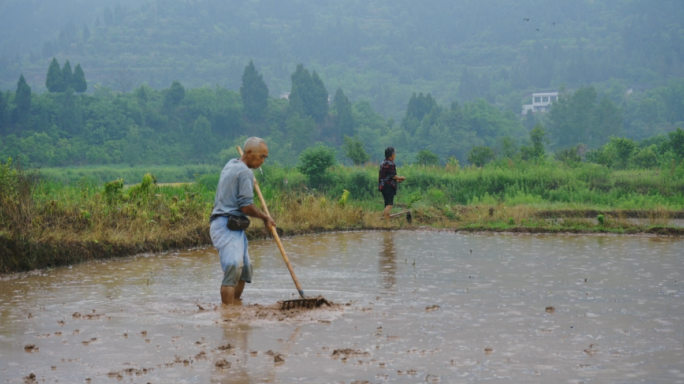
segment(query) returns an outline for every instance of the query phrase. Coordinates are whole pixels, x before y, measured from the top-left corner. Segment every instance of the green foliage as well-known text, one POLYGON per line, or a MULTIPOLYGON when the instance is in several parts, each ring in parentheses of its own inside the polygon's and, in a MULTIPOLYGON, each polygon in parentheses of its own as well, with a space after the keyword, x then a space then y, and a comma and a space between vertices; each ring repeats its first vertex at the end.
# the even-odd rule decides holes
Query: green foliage
POLYGON ((84 72, 81 67, 80 63, 75 67, 72 79, 72 86, 75 91, 79 93, 84 93, 87 89, 87 84, 84 72))
POLYGON ((678 159, 684 159, 684 130, 677 128, 677 130, 669 133, 669 146, 672 152, 676 155, 678 159))
POLYGON ((561 94, 557 103, 554 104, 549 115, 550 131, 556 147, 567 147, 579 142, 585 143, 591 147, 596 147, 608 141, 611 136, 620 135, 622 131, 622 118, 620 110, 612 101, 605 97, 597 104, 597 92, 593 86, 579 88, 576 92, 569 94, 561 94))
POLYGON ((420 165, 427 166, 439 166, 439 157, 435 154, 428 150, 422 150, 417 153, 416 159, 416 163, 420 165))
POLYGON ((179 105, 182 100, 184 99, 185 95, 185 88, 176 80, 174 80, 171 85, 171 86, 166 92, 164 96, 164 106, 167 108, 173 108, 179 105))
POLYGON ((49 92, 63 92, 65 89, 65 84, 64 84, 62 71, 57 61, 54 57, 48 69, 46 80, 46 87, 49 92))
POLYGON ((576 164, 581 162, 582 158, 579 153, 579 146, 572 146, 574 147, 567 148, 560 150, 555 153, 555 160, 568 164, 576 164))
POLYGON ((17 84, 15 96, 15 103, 19 112, 20 116, 26 116, 30 112, 31 106, 31 89, 26 82, 25 78, 21 74, 17 84))
POLYGON ((346 205, 348 199, 350 195, 350 193, 348 190, 344 189, 342 195, 338 201, 338 204, 343 206, 346 205))
POLYGON ((193 125, 191 136, 192 145, 196 156, 200 158, 205 158, 210 153, 214 143, 213 142, 210 122, 201 114, 196 120, 193 125))
POLYGON ((597 217, 597 221, 600 226, 604 226, 605 224, 605 216, 603 214, 599 214, 597 217))
POLYGON ((247 66, 246 66, 242 76, 242 85, 240 88, 240 94, 242 98, 244 108, 244 112, 247 117, 254 120, 258 120, 264 118, 268 105, 268 89, 263 79, 262 75, 258 73, 251 59, 247 66))
POLYGON ((325 178, 326 170, 335 164, 335 149, 333 148, 322 145, 317 145, 306 149, 300 153, 298 170, 307 177, 312 184, 318 186, 325 178))
POLYGON ((535 126, 530 132, 530 139, 532 146, 530 147, 526 146, 522 146, 520 151, 522 160, 529 160, 543 158, 545 155, 545 151, 544 144, 547 140, 546 139, 547 134, 542 124, 538 122, 535 126))
POLYGON ((308 70, 304 68, 303 64, 298 64, 295 71, 291 76, 292 86, 290 96, 289 94, 290 107, 293 112, 301 115, 313 117, 316 121, 321 122, 327 113, 328 109, 328 93, 315 70, 311 75, 308 70))
POLYGON ((73 85, 73 73, 68 59, 64 64, 63 68, 62 69, 62 92, 66 91, 69 88, 74 88, 73 85))
POLYGON ((349 100, 340 87, 338 88, 335 94, 333 102, 336 113, 336 118, 335 125, 336 131, 335 133, 337 137, 344 136, 352 136, 354 131, 354 119, 352 113, 352 106, 349 100))
POLYGON ((120 201, 123 197, 123 188, 124 186, 123 179, 118 179, 104 184, 103 192, 103 196, 107 204, 111 205, 115 204, 120 201))
POLYGON ((488 147, 482 146, 477 146, 472 148, 468 155, 468 161, 472 164, 476 166, 481 167, 490 161, 494 159, 495 155, 492 149, 488 147))
POLYGON ((365 163, 370 160, 370 156, 366 152, 361 141, 356 137, 351 138, 344 134, 344 142, 342 146, 342 149, 347 157, 353 161, 354 165, 361 165, 365 163))

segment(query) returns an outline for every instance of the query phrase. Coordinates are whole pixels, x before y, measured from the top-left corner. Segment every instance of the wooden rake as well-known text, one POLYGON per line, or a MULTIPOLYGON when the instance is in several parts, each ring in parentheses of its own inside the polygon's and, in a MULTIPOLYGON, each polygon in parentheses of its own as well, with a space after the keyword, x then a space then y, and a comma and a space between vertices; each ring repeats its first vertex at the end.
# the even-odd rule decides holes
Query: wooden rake
MULTIPOLYGON (((316 308, 321 306, 324 304, 330 306, 330 302, 321 296, 315 297, 307 297, 302 289, 280 239, 275 226, 268 228, 276 242, 285 263, 289 271, 300 296, 300 299, 286 300, 281 303, 281 309, 308 308, 316 308)), ((263 209, 266 214, 270 216, 269 211, 261 191, 256 177, 254 177, 254 187, 260 200, 263 209)), ((240 146, 236 146, 241 157, 243 156, 243 152, 240 146)))

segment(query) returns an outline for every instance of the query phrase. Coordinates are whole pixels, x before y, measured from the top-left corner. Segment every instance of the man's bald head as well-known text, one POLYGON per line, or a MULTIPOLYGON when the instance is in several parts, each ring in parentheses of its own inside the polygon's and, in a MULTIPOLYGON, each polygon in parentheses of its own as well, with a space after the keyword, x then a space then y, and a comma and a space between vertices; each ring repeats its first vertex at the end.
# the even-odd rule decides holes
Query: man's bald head
POLYGON ((268 156, 268 148, 264 140, 260 138, 256 137, 249 137, 245 142, 243 146, 243 151, 244 153, 241 159, 249 168, 254 169, 259 168, 265 161, 268 156))

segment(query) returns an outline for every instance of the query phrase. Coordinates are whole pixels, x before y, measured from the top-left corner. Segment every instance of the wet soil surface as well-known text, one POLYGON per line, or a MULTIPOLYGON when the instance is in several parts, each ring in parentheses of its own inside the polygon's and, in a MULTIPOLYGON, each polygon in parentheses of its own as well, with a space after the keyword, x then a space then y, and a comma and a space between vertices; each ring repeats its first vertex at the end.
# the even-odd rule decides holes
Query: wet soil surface
POLYGON ((86 264, 5 278, 0 283, 0 382, 134 383, 320 383, 437 382, 586 383, 613 382, 684 383, 684 239, 659 237, 559 235, 462 234, 416 231, 337 233, 290 238, 283 240, 305 291, 312 296, 321 295, 338 304, 313 310, 280 310, 276 302, 296 298, 292 282, 274 244, 269 240, 251 242, 250 252, 254 265, 254 282, 246 286, 242 306, 226 309, 220 306, 219 286, 222 273, 215 250, 206 248, 86 264))

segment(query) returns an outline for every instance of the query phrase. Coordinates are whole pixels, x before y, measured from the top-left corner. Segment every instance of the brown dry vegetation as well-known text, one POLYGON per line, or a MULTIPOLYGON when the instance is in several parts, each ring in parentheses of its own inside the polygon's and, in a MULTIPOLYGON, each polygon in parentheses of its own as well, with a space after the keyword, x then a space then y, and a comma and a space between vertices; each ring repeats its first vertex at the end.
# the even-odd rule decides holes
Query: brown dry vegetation
MULTIPOLYGON (((121 180, 98 186, 66 187, 39 180, 39 175, 0 163, 0 273, 5 273, 65 265, 96 259, 211 244, 208 218, 211 211, 214 191, 199 184, 157 185, 152 175, 145 175, 141 183, 125 188, 121 180)), ((610 210, 574 209, 552 210, 528 205, 486 204, 456 205, 422 202, 411 207, 414 222, 408 225, 405 216, 394 218, 389 226, 383 220, 378 206, 364 201, 347 202, 346 198, 334 200, 322 192, 314 194, 296 188, 273 194, 267 203, 281 233, 286 236, 328 231, 413 228, 426 228, 473 231, 540 232, 570 232, 653 233, 684 236, 684 229, 670 226, 673 218, 681 218, 683 212, 664 208, 647 210, 610 210)), ((269 236, 260 220, 254 220, 246 235, 251 239, 269 236)))

